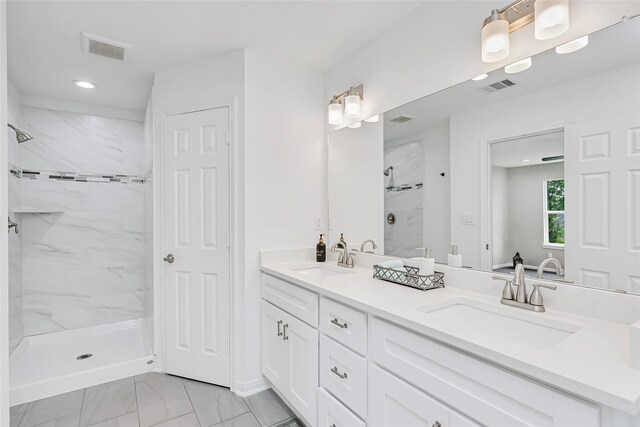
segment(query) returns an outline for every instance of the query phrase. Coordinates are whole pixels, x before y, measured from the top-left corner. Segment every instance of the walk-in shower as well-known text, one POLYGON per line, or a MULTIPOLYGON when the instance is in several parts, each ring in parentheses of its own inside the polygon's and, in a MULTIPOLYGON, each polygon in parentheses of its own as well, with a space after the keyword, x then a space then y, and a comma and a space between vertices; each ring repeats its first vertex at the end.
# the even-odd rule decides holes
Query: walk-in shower
POLYGON ((18 143, 8 144, 8 166, 9 260, 10 404, 15 405, 150 371, 156 367, 153 348, 152 187, 150 176, 152 157, 150 127, 140 122, 19 105, 20 96, 9 93, 9 127, 15 132, 18 143), (34 138, 19 128, 27 129, 38 137, 34 143, 20 144, 34 138))

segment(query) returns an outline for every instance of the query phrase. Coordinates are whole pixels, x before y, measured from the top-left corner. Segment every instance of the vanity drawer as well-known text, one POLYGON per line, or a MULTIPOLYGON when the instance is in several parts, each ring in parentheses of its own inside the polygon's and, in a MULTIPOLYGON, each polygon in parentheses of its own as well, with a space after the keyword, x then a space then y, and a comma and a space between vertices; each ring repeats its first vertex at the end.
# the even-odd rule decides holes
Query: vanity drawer
POLYGON ((320 298, 320 328, 321 332, 341 343, 360 354, 366 355, 367 347, 367 315, 364 313, 329 299, 320 298))
POLYGON ((320 343, 320 385, 322 386, 353 411, 362 418, 366 418, 367 412, 367 361, 363 358, 340 344, 321 334, 320 343))
POLYGON ((318 393, 318 426, 323 427, 364 427, 367 425, 348 409, 332 396, 323 388, 319 388, 318 393))
POLYGON ((266 274, 262 274, 262 297, 273 304, 303 321, 317 328, 318 326, 318 294, 312 292, 280 279, 266 274))
POLYGON ((461 409, 466 415, 486 425, 515 427, 529 425, 542 426, 558 426, 568 419, 574 420, 566 425, 598 427, 600 415, 598 407, 580 399, 571 397, 498 367, 437 343, 425 337, 376 318, 370 322, 369 337, 369 357, 374 362, 452 407, 461 409))

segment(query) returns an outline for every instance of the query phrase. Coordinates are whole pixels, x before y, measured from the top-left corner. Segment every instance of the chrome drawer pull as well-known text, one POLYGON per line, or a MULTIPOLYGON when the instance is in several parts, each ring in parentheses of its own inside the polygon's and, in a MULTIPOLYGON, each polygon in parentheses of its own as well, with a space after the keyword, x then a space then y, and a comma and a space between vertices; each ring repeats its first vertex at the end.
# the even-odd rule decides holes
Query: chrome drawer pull
POLYGON ((280 320, 277 323, 277 327, 278 333, 277 331, 277 336, 282 336, 283 334, 281 330, 281 326, 283 322, 284 321, 280 320))
POLYGON ((348 325, 345 321, 345 323, 340 323, 337 318, 335 318, 331 320, 331 323, 343 329, 345 329, 349 326, 348 325))
POLYGON ((335 374, 342 379, 346 379, 347 377, 347 373, 342 374, 338 372, 338 368, 334 366, 331 370, 331 372, 335 374))
POLYGON ((289 338, 286 334, 287 327, 289 326, 288 324, 284 324, 283 329, 283 340, 289 340, 289 338))

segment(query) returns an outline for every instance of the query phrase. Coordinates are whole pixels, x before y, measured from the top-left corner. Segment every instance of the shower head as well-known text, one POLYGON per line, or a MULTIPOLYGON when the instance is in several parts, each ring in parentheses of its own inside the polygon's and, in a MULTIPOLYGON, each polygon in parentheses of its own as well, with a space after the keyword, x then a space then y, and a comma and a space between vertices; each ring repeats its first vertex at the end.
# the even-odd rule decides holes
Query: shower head
POLYGON ((393 170, 393 166, 391 166, 389 167, 383 171, 383 173, 385 176, 389 176, 391 170, 392 172, 393 170))
POLYGON ((11 124, 8 123, 7 126, 14 130, 16 134, 16 138, 19 144, 30 140, 34 138, 33 137, 27 133, 22 131, 11 124))

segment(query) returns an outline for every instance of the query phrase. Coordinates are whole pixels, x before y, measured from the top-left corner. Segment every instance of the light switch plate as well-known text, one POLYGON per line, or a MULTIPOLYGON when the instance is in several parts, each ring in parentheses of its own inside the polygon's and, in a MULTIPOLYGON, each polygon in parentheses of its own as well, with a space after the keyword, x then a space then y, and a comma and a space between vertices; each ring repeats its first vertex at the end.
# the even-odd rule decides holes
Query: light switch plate
POLYGON ((460 217, 460 224, 463 225, 475 225, 476 221, 475 220, 475 215, 473 214, 461 214, 460 217))
POLYGON ((316 215, 314 218, 315 230, 318 231, 322 231, 322 216, 320 215, 316 215))

